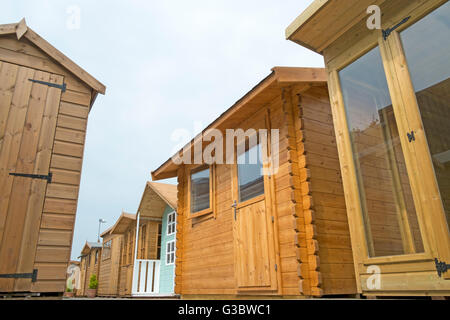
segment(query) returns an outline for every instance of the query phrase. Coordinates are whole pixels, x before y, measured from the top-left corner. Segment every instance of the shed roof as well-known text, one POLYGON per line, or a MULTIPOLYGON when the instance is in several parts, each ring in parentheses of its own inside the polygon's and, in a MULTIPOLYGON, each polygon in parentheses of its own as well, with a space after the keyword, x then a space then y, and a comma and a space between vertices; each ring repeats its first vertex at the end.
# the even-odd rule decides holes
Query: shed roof
POLYGON ((285 32, 286 38, 314 51, 320 54, 327 47, 347 31, 366 17, 368 17, 367 10, 370 5, 380 5, 387 1, 385 0, 314 0, 311 5, 300 14, 287 28, 285 32))
POLYGON ((105 94, 106 87, 87 72, 76 64, 66 56, 41 37, 29 27, 26 24, 25 18, 18 22, 19 23, 5 24, 0 25, 0 35, 16 34, 18 40, 24 37, 30 41, 54 60, 65 68, 86 84, 96 92, 98 93, 105 94))
POLYGON ((177 187, 176 185, 161 183, 151 182, 147 182, 139 205, 138 210, 141 217, 156 218, 162 218, 165 209, 168 204, 172 209, 176 210, 177 204, 177 187))
MULTIPOLYGON (((180 150, 190 150, 196 140, 201 138, 202 135, 206 130, 213 129, 225 130, 227 128, 232 128, 243 119, 250 117, 266 103, 270 101, 280 94, 282 88, 295 84, 302 84, 306 88, 314 86, 323 86, 327 84, 327 79, 325 69, 321 68, 280 67, 273 67, 271 73, 222 114, 193 139, 184 147, 180 150)), ((171 157, 158 168, 151 173, 153 180, 157 180, 176 177, 178 165, 173 162, 171 157)))
POLYGON ((127 230, 130 225, 136 221, 136 214, 127 213, 123 211, 121 215, 116 222, 111 228, 110 234, 122 234, 127 230))
POLYGON ((89 253, 92 249, 97 248, 101 248, 102 246, 102 244, 97 242, 89 242, 87 240, 81 252, 82 255, 85 255, 89 253))
POLYGON ((100 238, 101 236, 102 238, 111 233, 111 231, 113 227, 111 227, 107 229, 100 234, 100 238))

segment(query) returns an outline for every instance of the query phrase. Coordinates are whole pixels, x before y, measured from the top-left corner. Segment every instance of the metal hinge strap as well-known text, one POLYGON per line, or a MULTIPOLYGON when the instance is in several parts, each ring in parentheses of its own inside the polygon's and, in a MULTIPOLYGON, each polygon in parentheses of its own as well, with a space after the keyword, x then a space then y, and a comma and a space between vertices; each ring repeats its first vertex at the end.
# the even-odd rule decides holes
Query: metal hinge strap
POLYGON ((447 272, 450 268, 450 264, 445 263, 447 262, 442 262, 435 258, 435 264, 437 272, 439 277, 441 277, 443 273, 447 272))
POLYGON ((48 175, 31 174, 19 173, 9 173, 9 175, 23 177, 31 178, 36 179, 40 179, 47 180, 48 183, 51 183, 52 179, 52 174, 50 171, 48 175))
POLYGON ((18 279, 21 278, 30 278, 32 283, 37 281, 37 277, 38 271, 37 269, 34 269, 32 273, 25 273, 7 274, 0 274, 0 278, 18 279))
POLYGON ((394 27, 386 29, 387 30, 382 30, 383 39, 386 40, 392 32, 393 31, 399 27, 403 24, 407 22, 411 17, 412 16, 409 16, 405 18, 396 25, 394 27))
POLYGON ((62 90, 62 92, 65 92, 66 90, 66 85, 64 82, 62 85, 54 83, 47 82, 38 80, 31 79, 27 79, 32 82, 46 85, 50 87, 58 88, 62 90))

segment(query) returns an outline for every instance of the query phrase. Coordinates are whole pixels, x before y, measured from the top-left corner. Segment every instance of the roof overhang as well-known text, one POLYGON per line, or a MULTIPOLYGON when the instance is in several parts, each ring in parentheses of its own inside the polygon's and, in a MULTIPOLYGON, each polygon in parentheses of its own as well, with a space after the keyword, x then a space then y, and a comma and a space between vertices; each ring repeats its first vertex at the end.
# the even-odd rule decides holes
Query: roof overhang
MULTIPOLYGON (((318 53, 322 54, 323 50, 331 44, 347 31, 362 20, 369 17, 367 10, 370 5, 382 5, 386 0, 314 0, 314 2, 297 17, 287 28, 285 32, 286 38, 318 53)), ((402 1, 400 0, 390 0, 393 1, 402 1)))
POLYGON ((16 34, 18 40, 24 37, 38 47, 58 63, 72 73, 78 78, 95 91, 94 98, 98 92, 105 95, 106 87, 87 72, 54 47, 30 28, 26 24, 24 17, 19 23, 7 24, 0 25, 0 35, 16 34))
MULTIPOLYGON (((294 85, 301 85, 307 88, 314 86, 324 86, 327 82, 326 70, 322 68, 273 67, 271 74, 265 78, 234 104, 187 144, 181 150, 188 152, 193 148, 194 142, 201 138, 204 132, 211 129, 217 129, 224 132, 225 129, 234 128, 238 123, 238 119, 250 117, 265 104, 272 100, 281 93, 282 88, 294 85)), ((171 157, 162 164, 161 166, 151 173, 153 180, 158 180, 170 178, 177 176, 178 165, 173 161, 171 157)))

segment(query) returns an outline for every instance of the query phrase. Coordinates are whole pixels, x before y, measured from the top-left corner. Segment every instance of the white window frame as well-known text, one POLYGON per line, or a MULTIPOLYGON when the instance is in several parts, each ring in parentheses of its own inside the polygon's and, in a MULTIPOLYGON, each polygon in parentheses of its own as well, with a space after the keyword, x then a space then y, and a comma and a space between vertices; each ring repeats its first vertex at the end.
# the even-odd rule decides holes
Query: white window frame
POLYGON ((175 262, 175 255, 176 249, 175 240, 171 240, 171 241, 166 242, 165 263, 167 265, 173 265, 175 262), (168 257, 173 254, 173 261, 169 263, 168 262, 168 257), (169 253, 169 248, 172 243, 173 243, 173 251, 170 251, 169 253))
POLYGON ((169 213, 167 217, 167 226, 166 235, 168 236, 176 233, 176 213, 177 212, 173 211, 169 213), (174 216, 174 220, 173 222, 169 222, 169 218, 172 214, 174 216), (173 226, 173 232, 170 232, 170 227, 173 226))

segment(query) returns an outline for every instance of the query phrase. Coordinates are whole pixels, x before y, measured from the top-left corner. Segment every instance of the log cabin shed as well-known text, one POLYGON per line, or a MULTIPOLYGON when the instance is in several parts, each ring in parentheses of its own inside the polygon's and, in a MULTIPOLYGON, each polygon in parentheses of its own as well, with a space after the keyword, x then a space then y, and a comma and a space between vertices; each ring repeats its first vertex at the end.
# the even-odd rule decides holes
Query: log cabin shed
POLYGON ((182 149, 182 158, 193 160, 191 150, 204 152, 212 142, 202 138, 202 134, 216 128, 223 134, 229 129, 267 129, 268 140, 260 139, 256 146, 249 146, 250 134, 239 155, 233 152, 240 147, 234 140, 230 146, 224 146, 224 155, 230 150, 235 157, 231 163, 220 162, 218 156, 213 162, 179 163, 173 156, 152 173, 153 180, 178 177, 178 193, 175 292, 185 298, 198 297, 211 298, 288 297, 297 298, 332 295, 353 295, 357 292, 346 211, 328 93, 325 70, 320 68, 275 67, 270 74, 205 129, 182 149), (257 147, 269 156, 252 164, 236 161, 237 157, 245 159, 257 147), (261 167, 269 170, 262 174, 261 167))
POLYGON ((18 23, 0 25, 0 292, 49 293, 63 293, 65 286, 65 273, 69 263, 78 195, 88 114, 98 93, 105 94, 105 86, 82 69, 27 26, 24 19, 18 23))
POLYGON ((315 0, 286 30, 286 38, 323 55, 326 67, 332 112, 346 201, 358 292, 372 296, 431 295, 450 295, 450 237, 449 232, 450 208, 450 86, 450 2, 443 0, 420 1, 416 0, 350 0, 346 1, 328 0, 315 0), (369 6, 376 4, 381 11, 381 29, 369 29, 367 22, 377 10, 367 11, 369 6))

